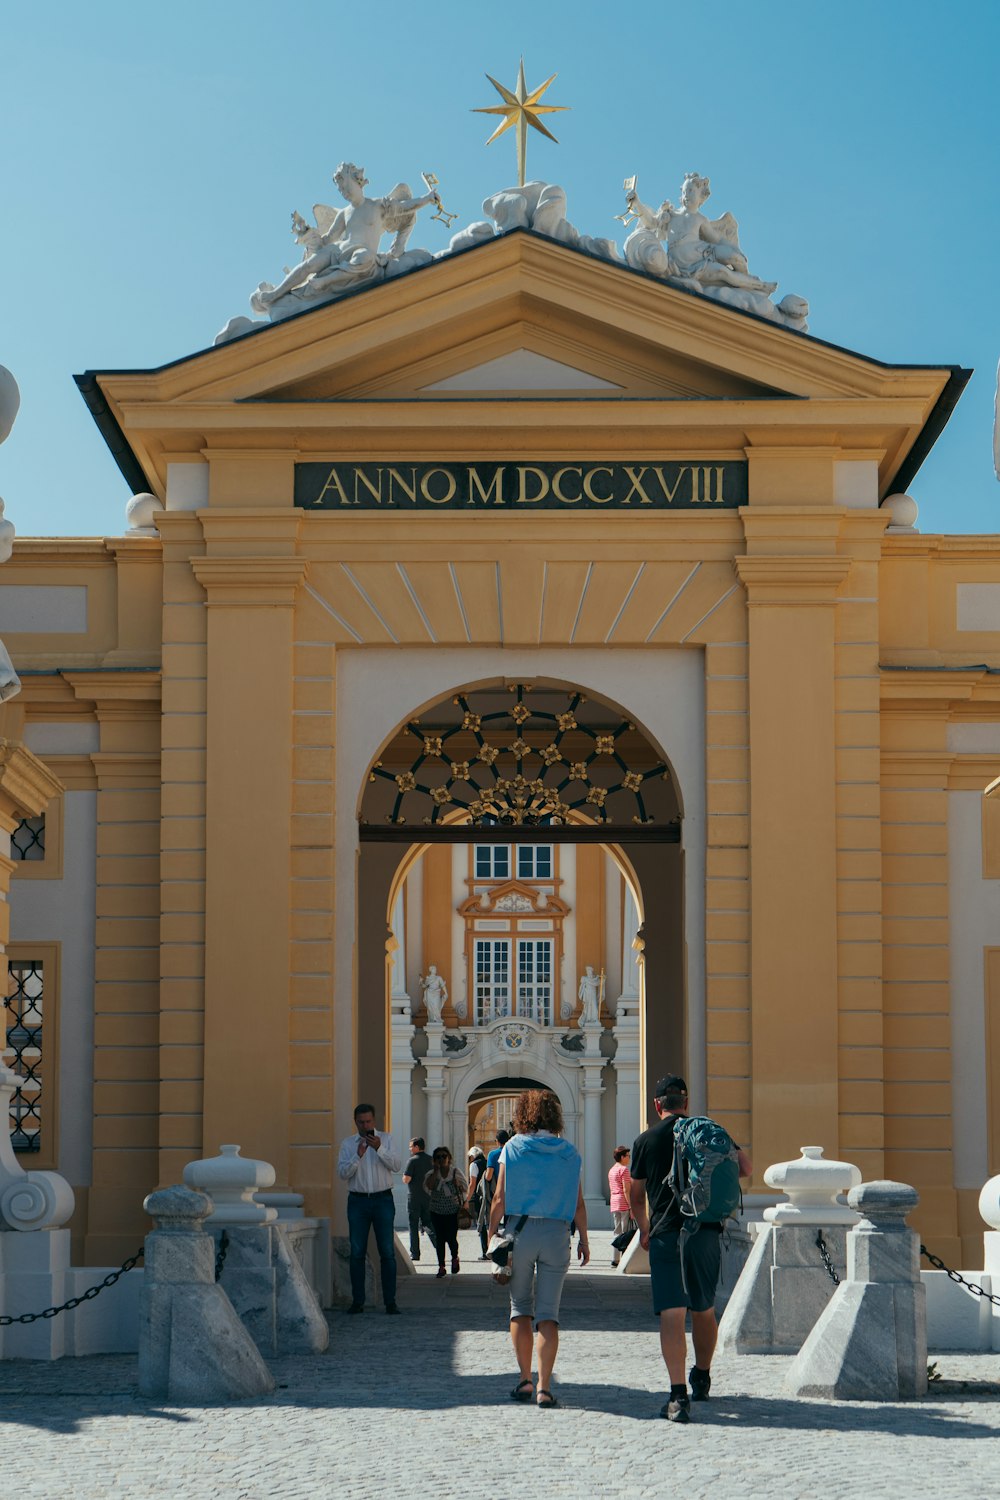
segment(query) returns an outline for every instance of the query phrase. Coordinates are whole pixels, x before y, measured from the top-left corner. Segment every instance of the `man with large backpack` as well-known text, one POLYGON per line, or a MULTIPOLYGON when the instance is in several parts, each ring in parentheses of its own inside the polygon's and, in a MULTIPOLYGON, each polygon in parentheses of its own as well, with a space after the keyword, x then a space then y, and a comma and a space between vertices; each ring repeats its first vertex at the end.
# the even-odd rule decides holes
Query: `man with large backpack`
POLYGON ((714 1305, 721 1260, 720 1241, 725 1219, 740 1206, 739 1178, 752 1176, 752 1161, 716 1122, 706 1117, 689 1118, 687 1085, 682 1077, 670 1073, 657 1081, 653 1100, 659 1122, 638 1136, 632 1148, 630 1203, 643 1245, 649 1252, 654 1314, 659 1319, 661 1352, 671 1381, 670 1396, 659 1413, 668 1420, 681 1424, 690 1421, 690 1400, 708 1400, 711 1384, 710 1367, 718 1335, 714 1305), (685 1322, 687 1309, 691 1311, 694 1364, 690 1372, 690 1398, 685 1377, 686 1351, 685 1322))

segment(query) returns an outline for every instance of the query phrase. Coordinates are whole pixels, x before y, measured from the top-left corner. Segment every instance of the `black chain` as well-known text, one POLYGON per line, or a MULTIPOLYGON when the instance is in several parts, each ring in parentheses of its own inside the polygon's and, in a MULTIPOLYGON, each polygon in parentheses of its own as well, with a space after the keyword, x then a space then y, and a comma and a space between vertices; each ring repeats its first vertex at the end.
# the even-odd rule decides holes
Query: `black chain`
POLYGON ((0 1328, 18 1324, 30 1324, 39 1320, 50 1319, 65 1311, 73 1310, 84 1302, 92 1300, 105 1289, 114 1285, 122 1275, 131 1270, 144 1255, 144 1249, 140 1248, 136 1254, 124 1261, 119 1270, 111 1273, 101 1282, 91 1287, 78 1296, 71 1298, 61 1305, 50 1307, 39 1313, 28 1313, 17 1316, 0 1315, 0 1328))
POLYGON ((223 1229, 220 1236, 218 1251, 215 1262, 215 1281, 218 1282, 221 1276, 230 1243, 227 1229, 223 1229))
POLYGON ((816 1243, 825 1268, 833 1283, 838 1286, 842 1280, 834 1267, 821 1229, 817 1231, 816 1243))
POLYGON ((990 1293, 980 1286, 965 1279, 955 1270, 946 1266, 942 1260, 921 1244, 921 1254, 937 1269, 945 1272, 952 1281, 964 1287, 975 1295, 988 1301, 994 1305, 1000 1307, 1000 1295, 990 1293))

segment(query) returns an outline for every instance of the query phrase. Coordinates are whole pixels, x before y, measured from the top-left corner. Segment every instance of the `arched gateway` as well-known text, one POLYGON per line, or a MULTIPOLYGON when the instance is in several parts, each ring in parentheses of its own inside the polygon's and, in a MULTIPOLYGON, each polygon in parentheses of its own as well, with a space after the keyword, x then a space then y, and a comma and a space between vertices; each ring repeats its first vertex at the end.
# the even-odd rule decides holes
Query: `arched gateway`
POLYGON ((606 1218, 605 1176, 615 1142, 632 1139, 642 1125, 642 1080, 650 1053, 682 1066, 686 1055, 681 808, 675 776, 663 752, 622 708, 555 681, 494 681, 461 690, 407 718, 370 766, 360 809, 358 952, 358 1088, 384 1107, 394 1133, 448 1145, 460 1160, 474 1137, 469 1102, 489 1095, 491 1085, 548 1086, 561 1098, 568 1135, 584 1152, 587 1207, 599 1224, 606 1218))
POLYGON ((643 1072, 682 1063, 697 1103, 722 1120, 763 1169, 809 1141, 919 1189, 924 1239, 951 1260, 1000 1145, 999 967, 989 914, 998 864, 993 730, 996 716, 993 543, 895 534, 879 504, 917 472, 965 378, 947 367, 890 367, 530 230, 508 232, 154 370, 88 373, 80 388, 140 504, 124 538, 21 539, 0 574, 7 644, 25 686, 0 714, 5 742, 24 740, 63 787, 15 863, 10 905, 13 972, 32 979, 32 1042, 10 1001, 11 1034, 35 1085, 19 1101, 33 1165, 60 1169, 78 1192, 74 1230, 92 1263, 118 1264, 144 1231, 143 1195, 225 1141, 275 1164, 278 1182, 343 1231, 335 1153, 362 1087, 394 1116, 468 1140, 468 1107, 500 1080, 531 1076, 562 1088, 598 1193, 600 1157, 644 1115, 643 1072), (622 765, 596 757, 584 782, 541 767, 552 724, 527 723, 520 766, 506 722, 507 791, 477 773, 474 788, 431 749, 417 768, 412 720, 461 765, 456 695, 477 715, 514 707, 585 696, 594 736, 627 721, 638 726, 622 765), (634 752, 669 767, 669 807, 625 786, 634 752), (644 916, 645 1006, 630 1004, 628 933, 644 916), (433 962, 449 990, 420 991, 433 962), (680 843, 651 842, 677 819, 680 843))

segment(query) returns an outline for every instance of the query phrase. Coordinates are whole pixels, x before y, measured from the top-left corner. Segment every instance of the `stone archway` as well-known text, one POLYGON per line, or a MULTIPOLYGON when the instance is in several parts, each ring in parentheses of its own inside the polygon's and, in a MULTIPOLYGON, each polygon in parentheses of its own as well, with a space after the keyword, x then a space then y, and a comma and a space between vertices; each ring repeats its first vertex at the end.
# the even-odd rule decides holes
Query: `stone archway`
MULTIPOLYGON (((636 836, 649 831, 637 822, 627 826, 620 815, 599 826, 536 824, 532 838, 600 841, 635 894, 633 919, 637 929, 648 905, 647 962, 655 980, 656 1013, 643 1024, 639 995, 622 1008, 622 1033, 630 1022, 634 1035, 609 1037, 604 1053, 596 1040, 592 1055, 558 1057, 523 1065, 561 1097, 567 1119, 567 1135, 581 1146, 590 1135, 588 1196, 596 1200, 602 1191, 607 1141, 630 1138, 642 1122, 640 1081, 644 1040, 667 1037, 672 1061, 685 1053, 684 848, 646 844, 636 836), (618 1108, 618 1077, 609 1066, 614 1056, 632 1080, 626 1106, 618 1108)), ((409 822, 391 832, 411 842, 364 841, 358 863, 357 1085, 366 1096, 383 1097, 395 1132, 440 1132, 457 1149, 466 1142, 469 1097, 480 1082, 512 1072, 498 1054, 477 1065, 459 1088, 454 1059, 412 1051, 414 1009, 419 1010, 419 990, 407 989, 405 961, 400 968, 399 951, 403 925, 394 908, 403 879, 423 861, 437 834, 431 805, 424 810, 429 822, 409 822), (404 1102, 416 1077, 415 1113, 404 1102)), ((421 757, 423 726, 441 700, 434 700, 395 725, 369 767, 358 812, 372 811, 367 791, 378 782, 389 784, 398 814, 397 780, 407 775, 410 765, 393 763, 393 741, 402 734, 421 757)), ((466 712, 475 711, 487 694, 511 691, 511 681, 481 680, 473 687, 449 692, 447 704, 457 699, 466 712)), ((664 824, 680 811, 679 786, 671 766, 666 799, 642 809, 653 817, 654 806, 664 824)), ((625 721, 637 740, 644 734, 615 702, 601 699, 600 708, 610 728, 625 721)), ((516 825, 486 825, 485 842, 516 836, 516 825)), ((405 791, 432 790, 433 777, 407 776, 405 791)), ((582 690, 545 678, 545 692, 582 694, 582 690)), ((631 770, 619 755, 615 775, 619 792, 631 770)), ((486 1032, 475 1039, 485 1054, 494 1044, 486 1032)), ((651 766, 664 753, 648 739, 651 766)), ((484 842, 483 827, 465 832, 484 842)), ((427 1033, 419 1026, 416 1034, 423 1046, 427 1033)), ((446 958, 449 981, 456 976, 446 958)), ((450 726, 442 719, 445 740, 450 726)))

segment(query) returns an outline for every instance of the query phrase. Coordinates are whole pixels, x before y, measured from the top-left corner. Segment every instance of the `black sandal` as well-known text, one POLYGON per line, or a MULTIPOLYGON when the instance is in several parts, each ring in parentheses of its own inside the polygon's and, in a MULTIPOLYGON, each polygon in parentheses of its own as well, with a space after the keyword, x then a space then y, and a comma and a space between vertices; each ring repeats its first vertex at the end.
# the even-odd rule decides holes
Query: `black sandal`
POLYGON ((530 1378, 525 1378, 520 1381, 510 1393, 511 1399, 520 1402, 525 1403, 531 1401, 533 1394, 533 1380, 530 1378))
POLYGON ((560 1402, 549 1391, 539 1388, 537 1395, 539 1397, 546 1397, 546 1400, 537 1400, 536 1404, 540 1410, 559 1408, 560 1402))

